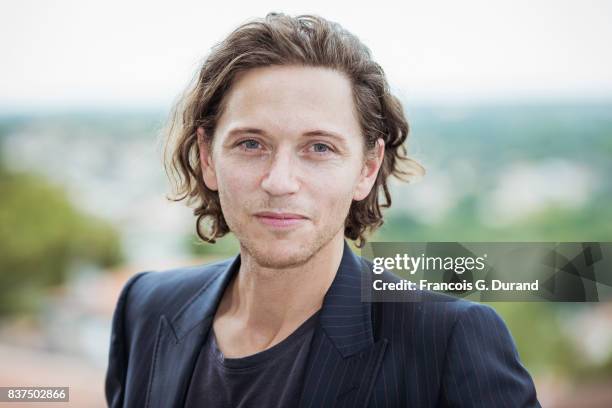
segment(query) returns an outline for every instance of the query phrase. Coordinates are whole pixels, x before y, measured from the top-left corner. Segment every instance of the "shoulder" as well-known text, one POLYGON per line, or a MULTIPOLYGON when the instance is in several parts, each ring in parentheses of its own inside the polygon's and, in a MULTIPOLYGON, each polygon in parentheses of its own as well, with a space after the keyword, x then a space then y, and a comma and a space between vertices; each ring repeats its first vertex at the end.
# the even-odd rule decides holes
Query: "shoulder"
MULTIPOLYGON (((416 291, 399 295, 393 298, 393 302, 378 302, 374 305, 380 320, 384 328, 394 327, 391 333, 403 337, 407 335, 406 331, 418 330, 421 334, 434 336, 447 339, 451 336, 458 325, 463 326, 469 325, 474 332, 485 332, 489 328, 506 331, 506 327, 501 317, 491 306, 430 291, 416 291)), ((399 282, 400 278, 390 272, 386 271, 378 277, 386 282, 399 282)))
POLYGON ((143 316, 152 317, 163 314, 171 315, 190 299, 210 283, 231 264, 233 258, 208 264, 170 269, 161 271, 147 271, 136 274, 129 279, 124 286, 120 298, 125 302, 128 316, 143 316))
MULTIPOLYGON (((533 380, 521 362, 515 343, 505 323, 496 311, 490 306, 433 292, 422 291, 417 293, 408 293, 393 299, 393 302, 373 302, 375 337, 387 339, 389 352, 385 359, 389 370, 395 372, 394 361, 410 360, 414 369, 405 374, 405 382, 412 383, 425 381, 426 387, 437 390, 450 406, 500 406, 506 404, 523 407, 539 407, 533 380)), ((376 277, 386 282, 399 282, 400 278, 386 271, 376 277)))

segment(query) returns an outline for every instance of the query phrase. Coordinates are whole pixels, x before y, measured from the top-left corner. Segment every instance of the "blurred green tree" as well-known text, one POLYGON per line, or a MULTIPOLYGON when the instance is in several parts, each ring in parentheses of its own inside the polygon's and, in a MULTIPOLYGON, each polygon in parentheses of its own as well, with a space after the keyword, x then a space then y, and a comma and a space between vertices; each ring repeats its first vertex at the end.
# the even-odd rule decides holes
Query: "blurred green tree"
POLYGON ((40 304, 41 295, 46 287, 62 283, 66 278, 71 265, 81 262, 107 267, 117 264, 122 260, 122 256, 118 234, 109 224, 78 211, 70 202, 62 189, 51 184, 41 176, 33 174, 12 172, 3 167, 0 162, 0 316, 9 314, 34 312, 40 304))

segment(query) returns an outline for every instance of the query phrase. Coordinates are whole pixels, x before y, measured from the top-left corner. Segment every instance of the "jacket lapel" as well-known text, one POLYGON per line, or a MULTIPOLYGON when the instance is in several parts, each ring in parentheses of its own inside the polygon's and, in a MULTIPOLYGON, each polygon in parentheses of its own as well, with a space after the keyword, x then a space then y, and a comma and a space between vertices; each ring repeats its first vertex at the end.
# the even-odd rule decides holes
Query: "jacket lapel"
POLYGON ((367 265, 357 256, 352 251, 345 240, 343 255, 339 270, 324 299, 320 319, 320 324, 315 333, 311 347, 304 385, 299 407, 359 407, 367 405, 388 343, 387 339, 374 340, 371 305, 361 301, 361 286, 363 274, 367 269, 367 265))
MULTIPOLYGON (((388 343, 386 339, 374 340, 370 304, 361 301, 361 284, 362 270, 365 266, 360 258, 355 255, 345 241, 342 260, 335 278, 324 299, 320 317, 320 323, 315 330, 305 374, 305 380, 299 407, 360 406, 367 404, 388 343)), ((145 407, 152 408, 183 407, 187 391, 199 352, 212 323, 216 309, 225 289, 240 266, 239 254, 227 267, 208 281, 197 294, 192 297, 170 321, 164 314, 160 319, 153 357, 145 407)))
POLYGON ((229 266, 209 280, 197 294, 190 299, 173 318, 170 322, 165 315, 161 315, 155 346, 145 407, 158 408, 183 407, 187 391, 193 372, 198 355, 206 335, 210 329, 217 306, 234 273, 239 269, 240 257, 236 256, 229 266))

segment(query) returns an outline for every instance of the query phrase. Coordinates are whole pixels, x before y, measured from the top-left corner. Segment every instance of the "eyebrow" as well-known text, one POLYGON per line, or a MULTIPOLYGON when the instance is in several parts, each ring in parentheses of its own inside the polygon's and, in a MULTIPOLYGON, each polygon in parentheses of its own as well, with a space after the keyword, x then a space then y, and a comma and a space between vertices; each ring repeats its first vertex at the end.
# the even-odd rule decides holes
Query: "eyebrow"
MULTIPOLYGON (((332 138, 336 140, 346 148, 347 142, 347 138, 340 134, 335 132, 319 129, 315 129, 303 133, 302 136, 321 136, 328 137, 332 138)), ((242 134, 255 134, 263 136, 269 135, 262 129, 251 127, 239 127, 233 129, 228 132, 228 138, 242 134)))

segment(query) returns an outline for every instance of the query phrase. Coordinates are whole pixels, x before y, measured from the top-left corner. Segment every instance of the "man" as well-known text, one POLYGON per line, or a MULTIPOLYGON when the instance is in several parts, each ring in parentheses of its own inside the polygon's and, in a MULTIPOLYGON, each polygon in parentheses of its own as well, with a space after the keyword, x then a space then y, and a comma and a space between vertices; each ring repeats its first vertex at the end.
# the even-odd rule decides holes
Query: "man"
MULTIPOLYGON (((209 407, 326 407, 405 406, 518 407, 539 406, 532 380, 521 364, 506 326, 491 308, 466 301, 442 302, 362 303, 359 278, 366 261, 352 253, 344 237, 364 243, 366 233, 382 225, 381 208, 392 204, 386 181, 391 174, 400 177, 420 170, 406 157, 405 142, 409 129, 400 104, 389 92, 384 73, 356 37, 320 17, 271 14, 264 19, 242 25, 211 52, 191 89, 178 104, 169 131, 171 167, 177 177, 178 198, 196 203, 197 233, 207 243, 231 231, 240 242, 240 253, 235 258, 204 266, 137 274, 126 283, 116 307, 105 393, 109 406, 150 407, 204 406, 209 407), (378 202, 382 191, 386 204, 378 202)), ((391 282, 398 278, 385 271, 381 278, 391 282)))

